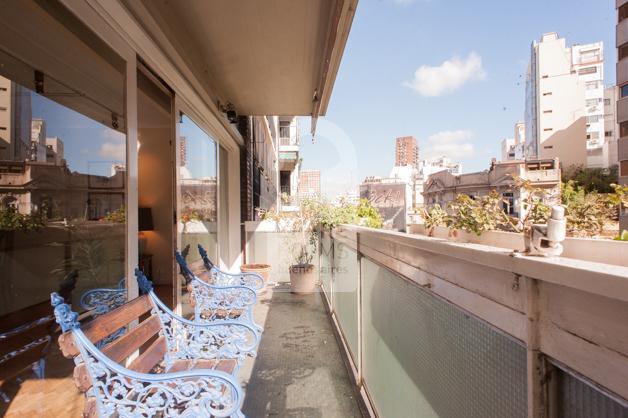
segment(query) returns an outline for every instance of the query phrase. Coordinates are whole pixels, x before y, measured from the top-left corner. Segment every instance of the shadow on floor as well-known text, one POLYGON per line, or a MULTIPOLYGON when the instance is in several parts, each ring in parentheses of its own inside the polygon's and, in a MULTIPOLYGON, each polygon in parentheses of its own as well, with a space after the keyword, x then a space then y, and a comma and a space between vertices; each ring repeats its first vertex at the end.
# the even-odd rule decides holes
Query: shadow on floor
POLYGON ((331 324, 319 293, 308 295, 296 295, 289 293, 289 286, 279 286, 261 298, 255 313, 256 321, 264 324, 264 330, 258 352, 251 369, 242 371, 249 374, 250 378, 242 377, 246 393, 243 410, 247 417, 316 418, 320 417, 341 418, 362 417, 353 387, 341 356, 340 349, 334 336, 331 324))

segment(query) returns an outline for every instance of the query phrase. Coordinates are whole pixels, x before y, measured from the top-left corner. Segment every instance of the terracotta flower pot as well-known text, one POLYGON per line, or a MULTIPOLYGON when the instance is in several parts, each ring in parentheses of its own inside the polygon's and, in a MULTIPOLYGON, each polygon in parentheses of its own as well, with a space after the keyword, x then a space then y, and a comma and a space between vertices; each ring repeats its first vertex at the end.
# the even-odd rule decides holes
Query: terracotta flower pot
POLYGON ((264 285, 266 285, 270 278, 271 265, 267 264, 255 263, 247 264, 241 265, 241 272, 246 273, 256 273, 261 275, 264 281, 264 285))
POLYGON ((311 264, 304 264, 302 265, 294 265, 290 267, 290 273, 291 293, 304 294, 315 292, 316 280, 315 267, 311 264))

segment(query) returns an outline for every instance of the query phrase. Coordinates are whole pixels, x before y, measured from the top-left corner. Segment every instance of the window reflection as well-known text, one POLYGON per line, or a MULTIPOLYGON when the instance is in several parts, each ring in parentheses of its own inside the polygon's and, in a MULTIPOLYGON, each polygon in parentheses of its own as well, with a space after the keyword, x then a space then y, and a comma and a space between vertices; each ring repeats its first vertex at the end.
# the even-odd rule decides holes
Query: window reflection
MULTIPOLYGON (((180 199, 178 207, 178 231, 180 238, 180 248, 191 268, 195 271, 202 270, 202 261, 197 247, 200 243, 206 250, 212 262, 217 262, 217 189, 218 185, 217 172, 217 147, 215 142, 186 115, 182 115, 180 124, 179 175, 180 199)), ((183 297, 181 302, 186 313, 189 308, 187 289, 182 285, 183 297)))
POLYGON ((81 293, 91 288, 114 286, 124 276, 125 242, 125 212, 126 138, 124 134, 94 121, 4 77, 0 77, 0 245, 0 269, 2 276, 0 283, 0 316, 48 300, 51 291, 57 291, 60 280, 73 270, 78 270, 74 301, 76 306, 81 293))

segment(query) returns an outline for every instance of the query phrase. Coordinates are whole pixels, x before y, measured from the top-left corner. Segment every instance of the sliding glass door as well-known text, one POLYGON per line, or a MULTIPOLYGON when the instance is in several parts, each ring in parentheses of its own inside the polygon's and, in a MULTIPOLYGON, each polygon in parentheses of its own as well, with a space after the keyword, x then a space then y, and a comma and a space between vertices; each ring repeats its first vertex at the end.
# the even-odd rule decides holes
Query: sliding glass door
MULTIPOLYGON (((211 261, 217 263, 218 251, 218 183, 217 156, 217 144, 210 136, 185 114, 181 114, 179 127, 178 150, 178 176, 179 198, 177 209, 177 229, 179 237, 179 249, 194 272, 203 271, 202 262, 198 249, 199 244, 206 250, 211 261)), ((181 275, 179 275, 179 287, 181 291, 180 305, 184 314, 189 313, 190 308, 188 291, 181 275)))

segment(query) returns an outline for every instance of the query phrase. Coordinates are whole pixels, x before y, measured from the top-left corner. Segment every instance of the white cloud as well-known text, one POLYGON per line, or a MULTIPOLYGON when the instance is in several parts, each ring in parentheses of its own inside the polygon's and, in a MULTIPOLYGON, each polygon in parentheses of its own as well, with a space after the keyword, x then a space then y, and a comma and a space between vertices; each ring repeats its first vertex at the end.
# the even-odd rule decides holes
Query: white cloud
POLYGON ((470 141, 474 136, 473 132, 466 130, 459 130, 451 131, 442 131, 430 136, 427 141, 428 142, 422 153, 425 158, 433 158, 442 156, 446 156, 454 160, 468 158, 474 156, 476 152, 474 146, 470 141))
POLYGON ((124 134, 108 129, 101 131, 101 135, 105 142, 101 144, 99 151, 99 156, 118 162, 122 162, 126 161, 126 138, 124 134))
POLYGON ((473 81, 482 80, 486 78, 486 74, 482 64, 482 59, 476 52, 472 52, 465 58, 455 56, 445 61, 438 66, 433 66, 423 65, 416 70, 412 81, 407 81, 403 84, 411 88, 423 96, 432 97, 440 96, 445 93, 449 93, 456 90, 468 82, 473 81))

